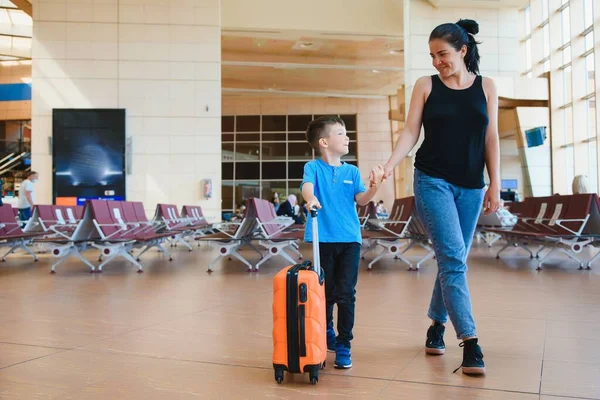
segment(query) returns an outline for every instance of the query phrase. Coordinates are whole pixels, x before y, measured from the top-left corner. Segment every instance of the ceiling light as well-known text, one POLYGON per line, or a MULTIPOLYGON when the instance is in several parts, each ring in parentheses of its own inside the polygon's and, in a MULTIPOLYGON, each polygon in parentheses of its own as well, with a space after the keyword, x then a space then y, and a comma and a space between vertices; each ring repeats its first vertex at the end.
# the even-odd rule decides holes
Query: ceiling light
POLYGON ((390 49, 389 52, 389 54, 396 55, 402 53, 403 53, 403 49, 390 49))
POLYGON ((377 69, 373 69, 372 72, 377 74, 382 72, 382 71, 377 69))
POLYGON ((313 46, 315 44, 311 42, 303 42, 302 44, 301 42, 299 46, 303 48, 309 48, 313 46))

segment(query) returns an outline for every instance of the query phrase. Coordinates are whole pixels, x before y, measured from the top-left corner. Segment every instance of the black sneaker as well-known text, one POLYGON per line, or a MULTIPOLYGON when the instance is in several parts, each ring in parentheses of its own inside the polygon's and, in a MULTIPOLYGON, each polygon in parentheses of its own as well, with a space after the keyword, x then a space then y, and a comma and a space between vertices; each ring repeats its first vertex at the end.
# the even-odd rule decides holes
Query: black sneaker
POLYGON ((453 373, 457 372, 461 367, 464 374, 477 375, 485 374, 485 365, 483 361, 483 354, 481 348, 478 344, 478 339, 474 338, 462 342, 459 346, 463 348, 463 362, 453 373))
POLYGON ((445 326, 439 322, 435 322, 434 325, 430 326, 427 332, 426 348, 425 349, 426 353, 432 355, 443 355, 445 352, 445 345, 443 337, 445 330, 445 326))

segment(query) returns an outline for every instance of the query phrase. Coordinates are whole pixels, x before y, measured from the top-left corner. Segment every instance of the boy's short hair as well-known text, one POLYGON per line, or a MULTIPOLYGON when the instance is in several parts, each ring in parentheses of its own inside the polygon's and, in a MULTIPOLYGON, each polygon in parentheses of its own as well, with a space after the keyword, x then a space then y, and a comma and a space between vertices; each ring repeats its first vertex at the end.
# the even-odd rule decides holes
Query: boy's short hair
POLYGON ((320 155, 320 149, 318 141, 322 138, 327 137, 328 131, 328 127, 336 124, 340 124, 341 126, 345 127, 345 123, 340 117, 334 116, 322 116, 316 119, 315 119, 309 123, 306 133, 306 137, 307 141, 316 152, 320 155))

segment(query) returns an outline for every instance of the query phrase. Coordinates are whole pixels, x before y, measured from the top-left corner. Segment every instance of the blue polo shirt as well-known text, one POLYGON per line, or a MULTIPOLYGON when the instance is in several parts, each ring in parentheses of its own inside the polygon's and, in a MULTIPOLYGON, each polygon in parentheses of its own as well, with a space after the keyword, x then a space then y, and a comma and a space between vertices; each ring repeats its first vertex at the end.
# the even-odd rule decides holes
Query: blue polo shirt
MULTIPOLYGON (((342 165, 335 167, 328 164, 319 158, 305 164, 304 169, 303 184, 308 182, 314 184, 314 193, 322 207, 318 212, 319 241, 323 243, 362 243, 359 220, 356 208, 355 195, 367 191, 361 179, 359 170, 356 166, 342 162, 342 165)), ((309 213, 306 225, 304 241, 312 243, 312 221, 309 213)))

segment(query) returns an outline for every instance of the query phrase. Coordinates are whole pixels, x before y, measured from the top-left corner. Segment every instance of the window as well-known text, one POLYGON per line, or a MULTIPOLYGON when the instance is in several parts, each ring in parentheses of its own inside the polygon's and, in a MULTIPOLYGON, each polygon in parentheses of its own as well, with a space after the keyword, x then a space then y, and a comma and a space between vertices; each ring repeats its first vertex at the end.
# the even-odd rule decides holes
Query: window
POLYGON ((571 144, 566 146, 565 150, 566 152, 566 183, 567 187, 565 191, 565 195, 567 193, 572 194, 572 182, 575 176, 574 169, 575 165, 574 148, 573 144, 571 144))
POLYGON ((549 14, 548 10, 549 10, 548 0, 541 0, 542 12, 542 21, 544 21, 548 19, 549 18, 549 14))
MULTIPOLYGON (((563 70, 563 104, 567 104, 571 103, 572 99, 572 89, 571 74, 572 76, 571 69, 571 65, 563 70)), ((564 142, 567 143, 569 142, 564 142)))
POLYGON ((588 154, 588 173, 587 173, 590 185, 591 192, 598 193, 599 185, 598 157, 597 148, 598 144, 597 135, 596 106, 596 102, 594 98, 586 100, 587 104, 586 111, 587 109, 587 126, 588 136, 587 140, 588 154))
MULTIPOLYGON (((256 116, 222 116, 222 212, 234 212, 242 202, 251 197, 258 197, 270 200, 275 192, 284 198, 289 194, 295 194, 301 201, 300 185, 303 175, 304 163, 315 158, 315 153, 306 141, 305 132, 307 125, 316 115, 260 115, 256 116)), ((350 153, 342 159, 352 164, 357 165, 357 150, 356 115, 339 115, 344 120, 350 141, 350 153)))
POLYGON ((532 69, 532 54, 531 43, 531 39, 527 39, 525 43, 526 49, 526 70, 528 71, 532 69))
POLYGON ((531 22, 530 7, 529 5, 525 8, 524 12, 525 24, 525 36, 527 36, 531 34, 531 22))
MULTIPOLYGON (((587 126, 587 139, 591 139, 596 137, 596 118, 595 99, 587 99, 586 102, 587 126)), ((595 147, 595 142, 594 145, 595 147)))
POLYGON ((574 139, 573 128, 573 110, 572 106, 569 106, 564 109, 564 118, 565 126, 564 143, 568 146, 573 146, 574 139))
POLYGON ((597 140, 593 139, 595 140, 588 142, 588 149, 589 155, 588 157, 589 161, 588 166, 589 164, 588 171, 588 178, 590 186, 590 193, 598 193, 598 161, 596 148, 597 144, 597 140))
POLYGON ((543 37, 543 57, 546 58, 550 56, 550 41, 549 28, 549 24, 545 24, 542 29, 543 37))
POLYGON ((563 50, 562 54, 563 58, 563 65, 566 65, 570 63, 571 61, 571 48, 572 47, 568 46, 563 50))
POLYGON ((594 0, 584 0, 584 28, 587 28, 593 24, 593 14, 594 16, 593 4, 594 0))
POLYGON ((570 40, 570 7, 566 7, 566 8, 562 10, 561 14, 562 30, 562 43, 565 44, 569 42, 570 40))
POLYGON ((595 32, 591 31, 585 35, 584 38, 585 47, 585 51, 589 51, 589 50, 593 49, 594 45, 594 33, 595 32))
POLYGON ((586 81, 586 93, 589 94, 593 93, 595 90, 595 69, 594 52, 585 57, 586 81))

